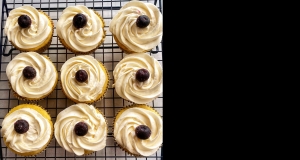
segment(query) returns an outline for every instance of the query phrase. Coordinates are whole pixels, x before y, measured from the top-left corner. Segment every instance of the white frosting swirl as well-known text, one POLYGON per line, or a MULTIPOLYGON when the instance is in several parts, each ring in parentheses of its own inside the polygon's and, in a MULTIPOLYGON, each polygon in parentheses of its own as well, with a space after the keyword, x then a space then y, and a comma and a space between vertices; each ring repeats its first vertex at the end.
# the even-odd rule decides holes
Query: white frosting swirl
POLYGON ((17 110, 16 110, 4 118, 3 122, 2 123, 1 135, 6 139, 6 143, 8 143, 10 148, 20 153, 23 153, 35 151, 39 150, 45 146, 51 137, 51 125, 48 120, 43 117, 43 115, 42 115, 35 110, 30 108, 22 108, 17 110), (14 129, 14 124, 17 120, 18 120, 22 119, 28 121, 29 127, 28 131, 22 134, 17 133, 14 129))
POLYGON ((81 52, 87 52, 92 50, 95 49, 104 38, 105 37, 104 24, 103 22, 97 14, 92 9, 88 9, 86 6, 80 5, 76 5, 78 6, 70 6, 64 9, 57 23, 56 27, 57 35, 64 40, 66 44, 74 50, 81 52), (87 20, 87 24, 82 28, 78 29, 73 26, 73 17, 79 13, 80 13, 86 16, 87 20))
POLYGON ((53 90, 57 83, 58 73, 55 67, 51 61, 43 56, 36 52, 22 52, 15 56, 8 64, 6 68, 6 74, 13 90, 21 96, 26 97, 32 99, 38 99, 46 96, 50 94, 53 90), (23 75, 23 70, 26 66, 30 66, 34 68, 36 72, 35 78, 31 79, 26 79, 23 75))
POLYGON ((147 109, 142 108, 138 107, 134 107, 127 109, 121 113, 114 124, 114 136, 116 141, 122 148, 126 149, 131 153, 135 155, 148 156, 152 155, 158 150, 162 143, 162 118, 156 113, 147 109), (151 135, 148 139, 144 140, 138 138, 135 133, 135 128, 140 125, 145 125, 149 127, 151 131, 151 135))
POLYGON ((150 102, 159 96, 162 92, 162 67, 158 61, 147 53, 137 53, 133 54, 129 54, 124 57, 115 67, 113 71, 114 80, 114 84, 112 85, 115 89, 117 94, 124 99, 132 102, 140 104, 144 104, 150 102), (149 79, 144 82, 139 82, 135 77, 136 72, 140 69, 147 69, 150 74, 149 79))
POLYGON ((39 11, 35 8, 31 6, 26 5, 14 9, 9 12, 9 16, 7 18, 4 30, 6 35, 7 35, 8 40, 10 41, 20 48, 27 49, 32 49, 41 46, 46 41, 49 34, 52 34, 52 24, 49 24, 51 20, 49 22, 49 17, 48 17, 41 11, 39 11), (25 15, 29 16, 31 20, 31 24, 30 27, 26 28, 21 28, 18 23, 18 19, 20 15, 25 15))
POLYGON ((56 139, 60 146, 61 146, 69 152, 74 153, 77 155, 83 155, 87 151, 98 151, 102 149, 106 146, 107 130, 107 125, 106 121, 104 117, 100 112, 96 110, 94 106, 83 103, 78 103, 68 107, 59 113, 57 117, 56 121, 54 125, 54 134, 56 139), (79 136, 75 134, 74 127, 79 122, 83 122, 87 124, 88 128, 88 133, 83 136, 79 136))
POLYGON ((81 102, 89 102, 97 100, 98 99, 100 94, 106 92, 107 87, 106 85, 108 81, 108 77, 107 73, 106 68, 103 68, 99 65, 103 65, 100 62, 93 57, 89 55, 79 55, 81 56, 76 56, 69 59, 62 65, 61 70, 61 78, 60 78, 63 91, 70 99, 81 102), (76 72, 81 69, 87 71, 88 77, 87 81, 83 82, 78 82, 75 77, 76 72))
POLYGON ((162 15, 158 8, 154 5, 150 3, 147 3, 139 1, 130 1, 123 6, 113 18, 109 25, 109 29, 112 34, 116 37, 119 42, 130 50, 135 53, 149 51, 160 43, 162 39, 162 15), (141 15, 147 15, 150 20, 150 24, 145 28, 141 28, 137 27, 136 22, 137 18, 141 15))

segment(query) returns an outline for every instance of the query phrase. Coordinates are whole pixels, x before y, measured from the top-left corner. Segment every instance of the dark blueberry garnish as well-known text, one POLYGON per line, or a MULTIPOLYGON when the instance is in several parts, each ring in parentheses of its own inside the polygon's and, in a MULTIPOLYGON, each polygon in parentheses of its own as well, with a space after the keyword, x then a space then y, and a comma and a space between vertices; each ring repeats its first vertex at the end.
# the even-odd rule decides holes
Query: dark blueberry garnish
POLYGON ((22 134, 27 132, 29 128, 29 125, 27 121, 25 120, 24 120, 20 119, 22 120, 17 120, 14 124, 14 129, 17 133, 22 134))
POLYGON ((76 14, 73 18, 73 24, 77 29, 82 28, 87 24, 87 20, 86 16, 80 13, 76 14))
POLYGON ((150 23, 150 19, 149 18, 147 15, 142 15, 138 17, 136 23, 136 24, 139 28, 143 28, 147 27, 150 23))
POLYGON ((84 82, 88 79, 88 75, 86 71, 84 70, 78 70, 75 75, 76 80, 79 82, 84 82))
POLYGON ((21 15, 20 17, 19 15, 18 22, 19 26, 22 28, 26 28, 30 26, 31 24, 31 20, 29 16, 25 15, 21 15))
POLYGON ((148 79, 150 75, 148 71, 149 70, 143 69, 139 69, 136 73, 136 78, 139 82, 143 82, 147 80, 148 80, 148 79))
POLYGON ((36 71, 33 67, 29 66, 26 66, 23 70, 23 76, 27 79, 33 79, 36 75, 36 71))
POLYGON ((151 131, 149 127, 145 125, 139 125, 139 126, 135 128, 135 133, 137 137, 144 140, 149 138, 151 134, 151 131))
POLYGON ((82 122, 79 122, 75 125, 74 130, 76 135, 81 136, 85 136, 83 135, 87 134, 88 130, 88 127, 86 123, 82 122))

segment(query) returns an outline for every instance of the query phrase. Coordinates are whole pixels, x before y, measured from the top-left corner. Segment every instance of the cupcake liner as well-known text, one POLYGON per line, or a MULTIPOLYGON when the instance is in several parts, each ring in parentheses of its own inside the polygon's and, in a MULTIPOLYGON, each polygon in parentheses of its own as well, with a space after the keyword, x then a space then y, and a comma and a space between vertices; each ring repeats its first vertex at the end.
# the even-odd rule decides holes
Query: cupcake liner
POLYGON ((93 151, 85 150, 83 155, 80 156, 87 156, 92 154, 96 151, 93 151))
MULTIPOLYGON (((113 134, 115 144, 122 150, 126 152, 128 154, 132 156, 139 157, 146 157, 148 156, 139 155, 132 153, 124 147, 118 144, 118 143, 115 138, 114 133, 114 128, 116 120, 117 120, 124 111, 130 108, 137 107, 143 108, 148 110, 152 111, 161 117, 161 116, 158 111, 149 105, 145 104, 131 104, 129 105, 128 105, 122 108, 118 111, 117 111, 116 115, 113 120, 112 130, 112 136, 113 134)), ((163 145, 161 144, 159 148, 157 150, 163 145)))
POLYGON ((4 142, 7 147, 8 148, 14 153, 21 156, 26 157, 34 157, 42 153, 47 149, 50 144, 50 143, 54 137, 54 129, 53 122, 52 122, 50 113, 43 107, 40 105, 32 103, 24 103, 24 104, 20 104, 10 109, 10 111, 6 114, 4 118, 15 111, 22 108, 30 108, 35 110, 44 117, 46 119, 47 119, 50 124, 52 131, 49 139, 40 151, 34 151, 25 153, 21 153, 17 152, 9 147, 8 143, 6 143, 6 138, 3 137, 4 142), (29 106, 22 107, 23 105, 27 105, 25 104, 35 106, 33 108, 29 106), (41 114, 40 109, 44 112, 46 112, 44 114, 42 112, 41 114), (45 117, 45 115, 44 115, 45 114, 50 117, 45 117), (38 107, 39 108, 34 108, 36 107, 38 107), (35 109, 39 109, 40 110, 37 110, 35 109))
POLYGON ((103 28, 102 28, 104 33, 101 40, 95 48, 89 51, 85 52, 83 52, 75 50, 68 46, 68 45, 62 38, 58 36, 58 38, 62 45, 67 49, 73 53, 79 55, 88 55, 92 53, 99 48, 102 43, 104 42, 106 35, 106 30, 104 29, 105 23, 102 17, 97 11, 93 10, 95 14, 99 17, 103 24, 103 28))
MULTIPOLYGON (((52 91, 45 95, 38 98, 33 98, 25 97, 21 96, 14 90, 13 89, 10 82, 8 80, 9 87, 13 93, 14 96, 19 100, 33 102, 37 102, 43 100, 47 97, 53 93, 57 85, 58 81, 58 74, 57 69, 56 72, 57 77, 54 85, 53 86, 52 91)), ((50 58, 51 57, 49 57, 45 55, 41 55, 50 61, 54 67, 56 69, 56 68, 52 62, 50 58)))
POLYGON ((28 52, 33 51, 38 53, 42 53, 43 52, 47 49, 48 49, 52 41, 53 34, 54 30, 54 24, 51 18, 46 13, 41 10, 39 10, 37 11, 43 14, 48 18, 50 22, 52 27, 52 31, 51 32, 48 36, 48 37, 46 38, 50 40, 46 41, 46 43, 42 43, 44 44, 33 49, 32 48, 28 49, 18 47, 18 46, 11 41, 10 42, 16 49, 22 52, 28 52))
MULTIPOLYGON (((110 77, 107 69, 103 63, 99 61, 98 61, 101 67, 103 67, 105 72, 107 76, 107 85, 103 87, 106 87, 104 88, 103 89, 103 93, 102 97, 101 95, 94 100, 92 101, 80 101, 71 97, 68 96, 64 90, 64 88, 62 87, 61 88, 62 91, 65 96, 71 100, 76 103, 82 103, 91 104, 97 102, 101 100, 105 97, 106 94, 110 84, 109 77, 110 77)), ((60 80, 60 85, 62 86, 62 80, 61 82, 60 80)))

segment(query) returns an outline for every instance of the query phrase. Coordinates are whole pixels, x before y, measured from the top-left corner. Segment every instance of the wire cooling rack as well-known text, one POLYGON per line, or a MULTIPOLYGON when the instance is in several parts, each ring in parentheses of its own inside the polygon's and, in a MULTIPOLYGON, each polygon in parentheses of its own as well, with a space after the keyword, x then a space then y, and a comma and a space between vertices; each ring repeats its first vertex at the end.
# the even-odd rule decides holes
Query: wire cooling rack
MULTIPOLYGON (((8 85, 8 81, 5 70, 7 65, 20 51, 16 50, 8 41, 4 31, 5 22, 10 11, 15 8, 25 5, 30 5, 47 13, 51 18, 56 26, 57 21, 64 8, 75 5, 84 5, 99 12, 105 22, 106 37, 104 43, 91 55, 104 64, 109 71, 110 79, 110 85, 106 94, 102 100, 95 103, 93 105, 102 111, 107 119, 109 131, 107 138, 107 144, 104 149, 87 156, 77 156, 74 154, 66 151, 60 147, 54 137, 44 152, 34 157, 25 158, 15 154, 8 149, 4 144, 1 135, 0 152, 0 160, 23 159, 45 159, 49 160, 54 159, 80 159, 91 160, 89 159, 118 160, 163 160, 163 146, 154 154, 150 156, 137 158, 126 153, 118 147, 113 138, 112 131, 112 124, 114 117, 118 111, 125 106, 130 104, 118 96, 112 87, 113 79, 112 73, 115 66, 126 54, 121 51, 109 31, 109 25, 112 18, 122 6, 128 2, 128 0, 3 0, 1 8, 1 20, 0 59, 1 63, 0 68, 1 72, 0 79, 0 126, 4 118, 4 117, 12 107, 28 102, 19 100, 13 96, 13 94, 8 85)), ((51 116, 53 122, 55 122, 58 113, 68 106, 69 106, 75 103, 65 97, 61 90, 60 82, 58 84, 53 93, 45 99, 36 103, 37 104, 47 109, 51 116)), ((48 56, 52 61, 60 74, 60 69, 64 62, 75 55, 62 46, 57 37, 56 28, 54 28, 54 32, 52 42, 48 50, 42 53, 48 56)), ((162 55, 163 51, 162 42, 156 47, 148 53, 156 59, 163 65, 163 60, 162 55)), ((148 104, 156 109, 160 113, 163 119, 163 97, 162 93, 158 98, 148 104)), ((144 2, 154 3, 159 8, 162 14, 162 0, 144 0, 144 2)))

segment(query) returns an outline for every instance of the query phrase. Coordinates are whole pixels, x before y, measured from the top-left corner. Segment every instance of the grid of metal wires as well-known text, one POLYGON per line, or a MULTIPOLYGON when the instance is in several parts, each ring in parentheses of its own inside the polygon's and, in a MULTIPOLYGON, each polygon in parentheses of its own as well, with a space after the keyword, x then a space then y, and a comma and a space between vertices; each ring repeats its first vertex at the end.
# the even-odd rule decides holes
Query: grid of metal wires
MULTIPOLYGON (((122 108, 130 103, 124 100, 118 96, 112 87, 113 79, 112 73, 115 66, 125 55, 115 42, 112 35, 109 31, 109 25, 112 18, 124 4, 125 4, 130 0, 3 0, 1 8, 1 18, 0 59, 1 63, 0 68, 1 73, 0 78, 0 126, 7 112, 13 107, 27 102, 19 100, 14 96, 8 85, 8 81, 5 70, 8 63, 20 52, 11 45, 4 33, 4 26, 9 13, 13 9, 25 5, 30 5, 47 13, 53 21, 55 26, 62 12, 67 6, 84 5, 91 9, 96 10, 103 18, 105 22, 106 37, 104 42, 94 53, 90 54, 103 63, 109 71, 110 81, 110 86, 104 98, 92 104, 103 112, 107 120, 109 131, 107 138, 107 144, 105 148, 92 154, 85 156, 77 156, 74 154, 66 151, 60 147, 54 137, 45 151, 33 157, 27 157, 26 159, 81 159, 89 160, 92 159, 117 160, 163 160, 163 146, 153 155, 146 157, 135 157, 128 154, 118 147, 114 140, 112 133, 112 123, 116 113, 122 108)), ((55 122, 57 114, 65 108, 73 104, 75 104, 62 93, 59 82, 52 94, 46 98, 35 103, 46 109, 50 114, 53 122, 55 122)), ((75 55, 62 46, 57 37, 56 28, 54 28, 54 32, 52 42, 49 48, 41 54, 48 56, 54 64, 59 72, 62 65, 65 61, 75 55)), ((8 149, 3 142, 1 134, 0 153, 0 159, 10 160, 11 159, 24 159, 23 157, 15 154, 8 149)), ((157 59, 163 67, 163 55, 162 42, 152 50, 146 53, 157 59)), ((163 118, 163 93, 158 98, 148 104, 157 110, 163 118)), ((152 3, 156 5, 162 13, 162 0, 140 0, 142 1, 152 3)))

